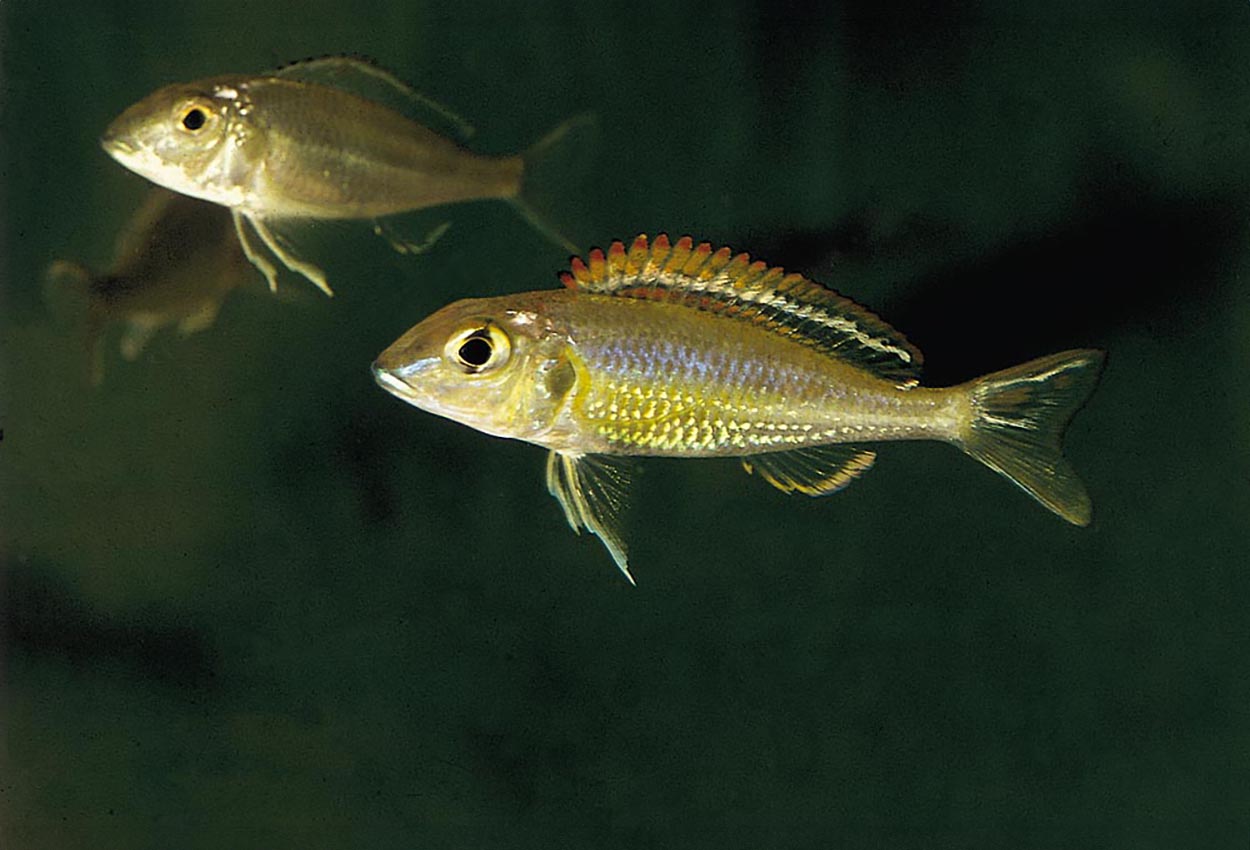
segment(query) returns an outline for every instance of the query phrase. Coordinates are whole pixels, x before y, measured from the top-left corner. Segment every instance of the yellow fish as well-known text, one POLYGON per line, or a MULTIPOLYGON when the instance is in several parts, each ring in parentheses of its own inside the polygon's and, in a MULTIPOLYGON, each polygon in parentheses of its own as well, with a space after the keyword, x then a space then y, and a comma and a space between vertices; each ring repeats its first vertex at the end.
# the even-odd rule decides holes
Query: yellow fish
POLYGON ((561 276, 566 289, 455 302, 422 321, 382 353, 371 368, 381 386, 411 404, 493 435, 523 440, 548 448, 547 483, 574 530, 587 529, 602 539, 621 571, 631 578, 618 522, 629 477, 618 456, 740 457, 744 467, 783 491, 822 495, 840 490, 871 467, 876 453, 862 444, 896 440, 937 440, 951 443, 1006 477, 1065 520, 1082 527, 1091 521, 1091 504, 1085 488, 1061 453, 1061 432, 1095 386, 1105 355, 1097 350, 1064 351, 953 387, 919 387, 921 355, 903 336, 866 309, 804 277, 685 237, 673 244, 662 234, 651 243, 640 235, 629 248, 616 241, 605 254, 597 249, 561 276))
MULTIPOLYGON (((342 56, 299 62, 261 76, 231 75, 163 87, 125 110, 106 130, 100 143, 123 166, 166 188, 230 208, 239 241, 248 257, 276 289, 277 270, 270 256, 332 295, 322 269, 299 256, 277 225, 295 220, 373 219, 378 235, 387 235, 378 218, 417 209, 480 199, 509 200, 536 228, 573 251, 578 250, 553 230, 535 212, 531 174, 538 166, 556 159, 571 128, 588 124, 584 117, 566 122, 524 154, 496 157, 476 154, 385 104, 381 98, 363 96, 354 90, 379 83, 409 103, 423 105, 465 137, 472 131, 457 118, 424 98, 384 71, 362 61, 342 56)), ((405 254, 423 251, 447 228, 444 224, 418 245, 391 238, 391 245, 405 254)))
POLYGON ((219 206, 154 187, 117 236, 113 261, 107 273, 96 273, 76 261, 56 260, 46 270, 45 295, 54 311, 83 317, 92 383, 98 385, 103 377, 102 333, 113 322, 124 327, 120 345, 125 360, 136 360, 151 337, 164 327, 175 326, 184 336, 210 327, 227 295, 253 273, 237 243, 229 214, 219 206))

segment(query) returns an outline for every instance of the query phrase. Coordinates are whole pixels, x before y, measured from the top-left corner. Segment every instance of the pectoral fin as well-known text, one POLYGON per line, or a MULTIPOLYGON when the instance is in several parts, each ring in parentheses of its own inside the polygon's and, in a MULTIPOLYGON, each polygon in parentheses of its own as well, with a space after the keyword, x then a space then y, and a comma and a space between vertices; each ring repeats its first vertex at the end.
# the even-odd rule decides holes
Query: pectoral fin
POLYGON ((570 527, 579 534, 583 527, 600 538, 627 579, 634 585, 634 580, 628 569, 626 548, 621 538, 619 527, 629 481, 629 471, 625 463, 603 456, 569 455, 554 451, 549 453, 546 473, 548 490, 560 503, 570 527))
POLYGON ((831 445, 755 455, 740 459, 747 473, 758 472, 762 478, 784 493, 798 492, 811 496, 827 495, 844 488, 871 467, 875 459, 875 452, 844 445, 831 445))

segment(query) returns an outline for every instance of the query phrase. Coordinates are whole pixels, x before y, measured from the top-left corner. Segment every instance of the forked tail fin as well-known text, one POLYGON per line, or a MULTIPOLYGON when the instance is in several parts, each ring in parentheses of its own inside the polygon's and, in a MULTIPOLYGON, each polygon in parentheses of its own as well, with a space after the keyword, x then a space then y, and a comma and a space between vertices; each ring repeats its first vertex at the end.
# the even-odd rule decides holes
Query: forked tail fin
POLYGON ((518 194, 508 199, 523 217, 544 236, 574 255, 583 250, 554 223, 552 211, 560 208, 561 200, 569 200, 581 194, 584 179, 596 155, 598 124, 593 114, 586 113, 567 119, 523 153, 523 170, 518 194))
POLYGON ((958 443, 964 451, 1017 484, 1042 504, 1067 521, 1080 526, 1088 525, 1091 518, 1091 501, 1073 467, 1062 457, 1061 444, 1064 428, 1093 391, 1106 355, 1098 350, 1071 350, 1045 357, 974 380, 968 385, 973 412, 971 422, 958 443))

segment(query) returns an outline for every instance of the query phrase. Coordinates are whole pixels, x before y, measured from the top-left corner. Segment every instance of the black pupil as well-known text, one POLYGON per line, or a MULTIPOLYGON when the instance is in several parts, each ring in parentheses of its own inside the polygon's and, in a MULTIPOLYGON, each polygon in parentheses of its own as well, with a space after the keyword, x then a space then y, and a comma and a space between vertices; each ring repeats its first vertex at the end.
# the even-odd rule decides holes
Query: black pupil
POLYGON ((486 338, 479 336, 472 336, 463 343, 459 349, 458 356, 465 365, 474 368, 481 368, 489 362, 492 352, 492 345, 486 338))
POLYGON ((194 108, 186 112, 182 120, 182 124, 187 130, 194 131, 199 129, 205 124, 206 118, 205 113, 200 108, 194 108))

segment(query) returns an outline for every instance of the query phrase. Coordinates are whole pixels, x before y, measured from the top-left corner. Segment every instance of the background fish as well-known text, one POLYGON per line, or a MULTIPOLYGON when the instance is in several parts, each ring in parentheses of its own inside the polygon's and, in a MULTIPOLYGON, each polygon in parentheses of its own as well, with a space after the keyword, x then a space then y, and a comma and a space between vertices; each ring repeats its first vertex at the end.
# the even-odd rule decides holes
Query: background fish
MULTIPOLYGON (((299 257, 274 222, 299 219, 371 219, 434 206, 483 199, 502 199, 511 203, 544 234, 571 250, 578 250, 536 213, 534 174, 577 142, 570 130, 589 125, 586 118, 576 118, 560 126, 522 155, 495 157, 476 154, 374 98, 362 96, 347 87, 379 83, 432 111, 465 137, 472 129, 379 69, 361 60, 335 57, 292 64, 267 75, 232 75, 163 87, 124 111, 108 128, 100 141, 105 150, 127 168, 169 189, 229 207, 243 251, 276 289, 277 270, 265 252, 332 295, 321 268, 299 257)), ((416 244, 391 236, 392 245, 403 252, 420 253, 439 236, 445 225, 416 244)), ((379 235, 387 235, 383 225, 374 223, 379 235)))
POLYGON ((95 273, 77 261, 58 260, 50 264, 45 274, 45 297, 52 309, 63 316, 75 315, 82 321, 92 383, 99 385, 103 376, 103 338, 108 325, 116 323, 124 327, 119 347, 124 358, 135 361, 153 335, 163 327, 174 326, 185 335, 211 326, 225 297, 253 273, 239 246, 228 213, 218 206, 157 187, 151 191, 117 237, 113 261, 107 273, 95 273))
POLYGON ((921 354, 896 331, 862 307, 799 275, 685 238, 673 244, 662 234, 651 244, 641 235, 628 250, 620 241, 561 276, 567 289, 455 302, 418 324, 380 355, 372 370, 385 389, 420 408, 490 433, 548 447, 547 482, 573 529, 587 528, 602 539, 625 576, 630 576, 618 521, 629 476, 613 456, 741 457, 744 467, 784 491, 820 496, 841 489, 872 466, 876 454, 861 443, 918 439, 948 441, 1009 479, 1068 522, 1086 526, 1092 517, 1090 499, 1075 472, 1061 455, 1061 431, 1095 386, 1104 356, 1098 350, 1065 351, 949 388, 918 387, 921 354))

